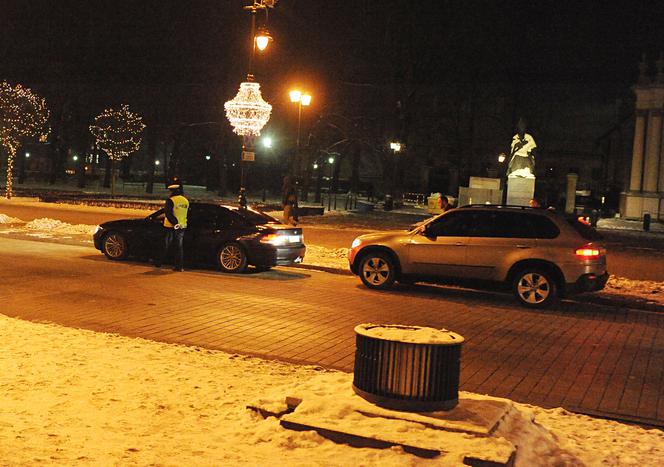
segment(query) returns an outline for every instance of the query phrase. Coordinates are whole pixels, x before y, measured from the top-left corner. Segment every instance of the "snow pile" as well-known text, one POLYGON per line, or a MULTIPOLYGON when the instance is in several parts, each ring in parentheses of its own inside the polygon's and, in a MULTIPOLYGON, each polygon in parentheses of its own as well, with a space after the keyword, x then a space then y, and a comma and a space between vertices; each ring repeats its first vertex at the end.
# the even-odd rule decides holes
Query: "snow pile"
MULTIPOLYGON (((0 401, 0 460, 6 465, 153 465, 418 465, 422 464, 457 465, 457 460, 449 456, 425 461, 396 448, 381 450, 338 445, 312 432, 295 432, 282 428, 274 417, 265 420, 245 407, 261 399, 278 409, 286 395, 304 398, 318 394, 352 394, 350 374, 267 361, 198 348, 173 345, 23 321, 0 315, 0 401)), ((550 410, 515 404, 496 433, 518 446, 517 465, 579 465, 579 460, 587 465, 655 465, 664 455, 664 433, 569 413, 560 409, 550 410)), ((354 418, 333 400, 310 408, 318 414, 333 411, 340 427, 352 425, 354 418)), ((423 426, 403 436, 429 436, 429 430, 423 426)), ((495 399, 484 396, 463 393, 466 398, 495 399)), ((435 431, 444 446, 446 432, 435 431)))
POLYGON ((658 304, 664 305, 664 282, 636 280, 611 275, 604 289, 599 294, 608 298, 612 296, 619 297, 626 297, 635 298, 658 304))
POLYGON ((547 429, 557 442, 558 446, 568 452, 572 453, 588 466, 638 466, 657 465, 664 457, 664 431, 655 428, 647 429, 614 421, 598 419, 573 413, 560 408, 552 409, 544 409, 539 407, 515 403, 516 407, 524 414, 528 414, 535 423, 547 429))
POLYGON ((55 219, 45 218, 39 218, 29 222, 25 226, 26 229, 37 231, 45 231, 53 234, 72 235, 91 235, 94 233, 96 226, 81 224, 72 225, 55 219))
MULTIPOLYGON (((628 230, 643 231, 643 221, 639 220, 629 220, 622 218, 606 218, 604 219, 599 219, 597 225, 597 229, 608 230, 628 230)), ((651 231, 656 232, 664 232, 664 225, 655 221, 650 224, 651 231)))
POLYGON ((12 224, 23 223, 25 222, 20 219, 16 218, 0 213, 0 224, 12 224))
POLYGON ((315 245, 307 244, 305 253, 304 264, 319 266, 336 269, 348 270, 349 266, 347 256, 348 258, 348 248, 329 248, 315 245))

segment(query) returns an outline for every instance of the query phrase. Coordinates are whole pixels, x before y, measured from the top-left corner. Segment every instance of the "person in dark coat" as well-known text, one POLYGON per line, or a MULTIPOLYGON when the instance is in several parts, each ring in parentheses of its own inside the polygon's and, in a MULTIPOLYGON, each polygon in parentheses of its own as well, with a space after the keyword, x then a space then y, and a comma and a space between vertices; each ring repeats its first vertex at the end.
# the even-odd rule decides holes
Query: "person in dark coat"
POLYGON ((285 176, 283 180, 282 191, 282 197, 283 219, 284 224, 288 224, 296 226, 299 221, 297 210, 298 206, 298 201, 297 188, 292 182, 290 176, 285 176))

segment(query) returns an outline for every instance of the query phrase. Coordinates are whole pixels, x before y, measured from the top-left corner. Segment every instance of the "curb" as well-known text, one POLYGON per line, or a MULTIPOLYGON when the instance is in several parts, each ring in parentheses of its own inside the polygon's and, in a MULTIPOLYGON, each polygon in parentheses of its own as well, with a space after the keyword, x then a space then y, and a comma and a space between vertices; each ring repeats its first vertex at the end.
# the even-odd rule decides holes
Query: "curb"
POLYGON ((354 274, 349 270, 341 269, 330 267, 314 265, 300 264, 295 264, 297 265, 285 266, 286 267, 300 269, 310 270, 314 270, 338 275, 353 276, 354 274))

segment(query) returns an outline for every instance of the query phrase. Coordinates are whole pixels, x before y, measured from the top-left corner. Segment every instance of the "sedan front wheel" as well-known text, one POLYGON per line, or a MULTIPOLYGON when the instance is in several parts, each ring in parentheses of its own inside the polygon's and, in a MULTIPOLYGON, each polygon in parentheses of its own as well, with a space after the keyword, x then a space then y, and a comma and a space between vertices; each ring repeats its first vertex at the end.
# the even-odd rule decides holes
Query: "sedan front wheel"
POLYGON ((121 260, 127 258, 128 249, 126 240, 124 236, 117 232, 111 232, 105 236, 102 247, 106 257, 112 260, 121 260))
POLYGON ((383 290, 391 287, 394 283, 396 278, 396 274, 394 262, 386 253, 380 252, 371 252, 363 256, 359 265, 359 274, 362 281, 368 288, 383 290))

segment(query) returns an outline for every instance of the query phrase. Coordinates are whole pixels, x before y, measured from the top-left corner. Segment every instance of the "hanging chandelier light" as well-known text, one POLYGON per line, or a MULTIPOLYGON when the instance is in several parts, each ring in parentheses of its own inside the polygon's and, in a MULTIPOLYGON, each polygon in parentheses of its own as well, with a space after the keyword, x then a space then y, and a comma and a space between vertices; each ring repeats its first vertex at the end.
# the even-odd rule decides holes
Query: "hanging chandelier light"
POLYGON ((224 106, 228 120, 233 127, 236 134, 246 136, 252 135, 259 136, 261 130, 269 120, 272 108, 272 106, 263 100, 260 90, 260 84, 255 82, 242 82, 238 94, 231 100, 226 102, 224 106))

